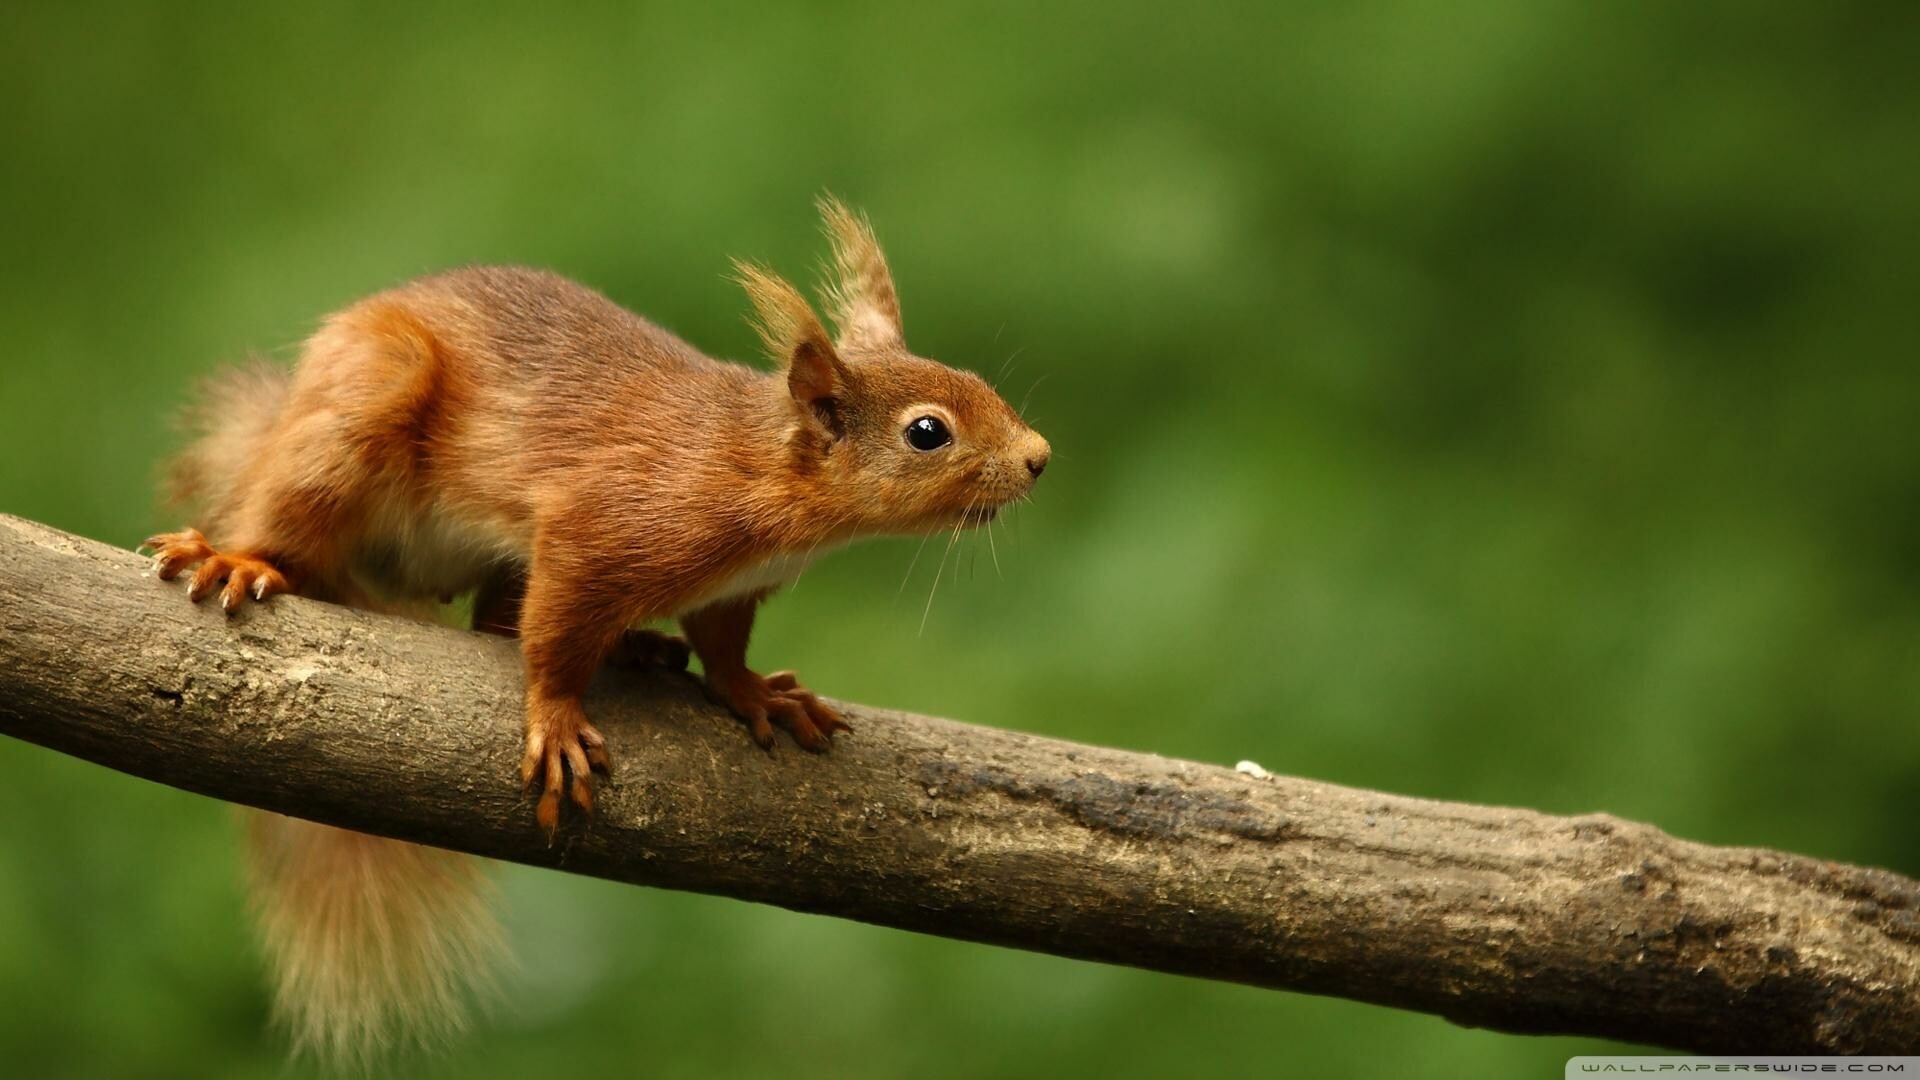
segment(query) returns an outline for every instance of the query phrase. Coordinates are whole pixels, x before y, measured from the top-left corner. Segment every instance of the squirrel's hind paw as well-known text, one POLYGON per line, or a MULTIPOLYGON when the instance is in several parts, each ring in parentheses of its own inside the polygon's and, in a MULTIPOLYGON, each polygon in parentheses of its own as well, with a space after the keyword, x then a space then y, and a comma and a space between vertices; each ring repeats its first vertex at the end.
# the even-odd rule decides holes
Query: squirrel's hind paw
POLYGON ((198 530, 185 527, 182 531, 156 534, 143 541, 140 548, 154 551, 154 564, 157 575, 163 580, 172 580, 181 570, 214 554, 214 550, 198 530))
POLYGON ((222 584, 220 603, 223 610, 232 613, 249 598, 262 601, 273 595, 291 591, 291 584, 285 574, 269 561, 252 555, 230 555, 217 552, 197 529, 187 528, 178 532, 158 534, 147 539, 141 546, 153 550, 155 571, 162 580, 172 580, 189 567, 199 565, 189 583, 188 598, 197 603, 222 584))

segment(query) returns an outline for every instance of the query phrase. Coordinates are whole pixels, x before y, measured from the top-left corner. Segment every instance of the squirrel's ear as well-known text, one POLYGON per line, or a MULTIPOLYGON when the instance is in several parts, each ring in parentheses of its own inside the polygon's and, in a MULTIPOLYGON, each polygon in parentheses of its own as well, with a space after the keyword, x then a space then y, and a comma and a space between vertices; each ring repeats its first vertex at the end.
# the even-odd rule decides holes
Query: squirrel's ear
POLYGON ((904 343, 898 296, 888 267, 868 220, 829 194, 818 199, 818 208, 832 248, 832 271, 825 290, 830 315, 838 331, 842 346, 869 347, 904 343))
POLYGON ((790 392, 806 418, 818 424, 836 438, 845 433, 840 418, 840 401, 847 391, 850 377, 824 327, 802 294, 792 284, 753 263, 735 261, 736 278, 747 293, 755 312, 754 325, 771 358, 785 370, 790 392))

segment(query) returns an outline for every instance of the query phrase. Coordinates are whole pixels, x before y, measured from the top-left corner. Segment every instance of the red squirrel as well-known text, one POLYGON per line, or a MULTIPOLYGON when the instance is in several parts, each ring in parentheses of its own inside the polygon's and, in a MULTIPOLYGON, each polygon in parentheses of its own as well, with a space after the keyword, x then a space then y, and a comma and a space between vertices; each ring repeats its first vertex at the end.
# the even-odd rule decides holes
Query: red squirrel
MULTIPOLYGON (((215 596, 229 613, 282 592, 383 610, 473 592, 474 628, 519 637, 526 674, 526 735, 520 782, 539 793, 535 818, 552 839, 565 792, 582 813, 592 812, 592 773, 609 769, 608 747, 581 707, 588 681, 609 656, 682 667, 697 654, 709 695, 743 719, 764 748, 779 724, 801 748, 820 750, 849 725, 789 672, 761 676, 745 663, 756 608, 818 555, 859 538, 981 524, 1030 490, 1049 462, 1050 448, 982 378, 908 352, 894 282, 867 220, 827 197, 819 204, 834 255, 825 298, 833 336, 797 288, 754 263, 735 262, 776 373, 715 359, 587 287, 544 270, 482 266, 433 275, 366 298, 325 320, 290 375, 267 368, 228 376, 201 407, 202 436, 174 463, 174 494, 200 507, 200 526, 149 538, 163 580, 192 569, 188 597, 215 596), (685 639, 644 626, 676 619, 685 639)), ((380 884, 383 867, 409 867, 448 892, 461 877, 402 844, 284 821, 260 828, 268 944, 282 967, 278 1001, 303 1040, 347 1052, 454 1008, 441 973, 373 972, 349 949, 396 951, 391 935, 447 933, 435 923, 472 921, 468 912, 373 910, 419 892, 380 884), (356 921, 386 926, 377 940, 315 928, 356 921)), ((453 965, 469 946, 431 941, 405 947, 453 965)))

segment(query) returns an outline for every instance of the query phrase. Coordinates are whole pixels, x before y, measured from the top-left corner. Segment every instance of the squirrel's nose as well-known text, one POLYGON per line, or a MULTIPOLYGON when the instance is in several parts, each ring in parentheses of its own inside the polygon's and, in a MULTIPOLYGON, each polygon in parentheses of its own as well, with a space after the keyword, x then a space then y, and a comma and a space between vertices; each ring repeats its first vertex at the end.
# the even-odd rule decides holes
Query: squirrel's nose
POLYGON ((1030 430, 1016 449, 1027 461, 1027 472, 1034 480, 1039 480, 1054 452, 1053 446, 1046 446, 1046 441, 1037 430, 1030 430))

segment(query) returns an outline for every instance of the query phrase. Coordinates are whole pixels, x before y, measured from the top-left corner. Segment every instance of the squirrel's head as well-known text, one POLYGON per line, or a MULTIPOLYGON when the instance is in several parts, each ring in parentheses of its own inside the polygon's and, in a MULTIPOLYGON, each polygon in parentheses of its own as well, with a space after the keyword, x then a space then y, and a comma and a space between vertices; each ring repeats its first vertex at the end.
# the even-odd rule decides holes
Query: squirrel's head
POLYGON ((736 263, 739 279, 754 305, 759 333, 785 377, 782 408, 790 411, 786 439, 795 466, 842 516, 849 531, 914 533, 988 522, 1002 506, 1027 494, 1050 460, 1050 447, 980 376, 911 354, 904 343, 897 293, 883 255, 866 220, 828 196, 819 205, 834 254, 825 299, 838 336, 830 336, 806 299, 788 282, 753 264, 736 263))

